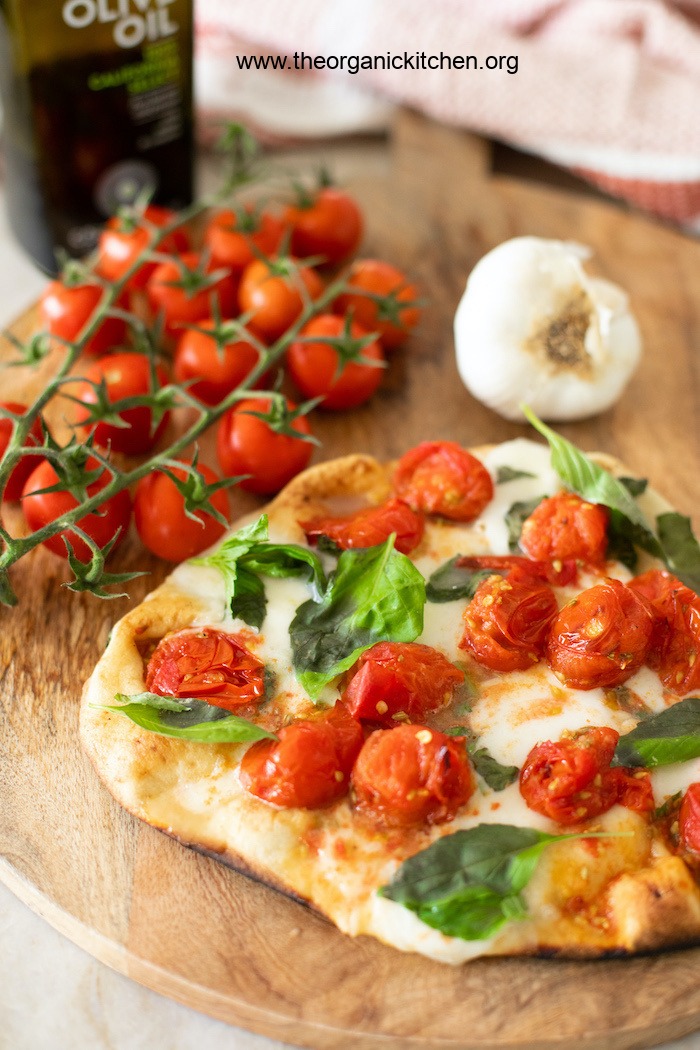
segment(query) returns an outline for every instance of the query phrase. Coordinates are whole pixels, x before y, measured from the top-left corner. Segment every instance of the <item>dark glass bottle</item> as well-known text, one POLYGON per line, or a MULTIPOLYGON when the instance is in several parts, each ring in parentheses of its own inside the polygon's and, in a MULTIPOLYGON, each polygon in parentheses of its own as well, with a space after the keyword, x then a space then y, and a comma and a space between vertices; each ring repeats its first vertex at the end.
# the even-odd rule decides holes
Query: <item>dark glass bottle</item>
POLYGON ((9 219, 18 240, 48 274, 56 271, 56 247, 78 256, 93 249, 104 219, 148 190, 156 203, 178 208, 191 201, 193 189, 192 49, 192 0, 0 0, 0 89, 4 107, 3 130, 9 219))

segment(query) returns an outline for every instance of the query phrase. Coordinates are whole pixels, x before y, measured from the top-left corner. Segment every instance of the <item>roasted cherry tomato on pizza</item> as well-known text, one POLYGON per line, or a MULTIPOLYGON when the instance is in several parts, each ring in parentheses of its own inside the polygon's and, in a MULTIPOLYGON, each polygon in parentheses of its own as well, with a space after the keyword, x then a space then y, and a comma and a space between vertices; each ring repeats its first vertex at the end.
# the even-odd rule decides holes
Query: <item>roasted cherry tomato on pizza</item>
POLYGON ((378 333, 385 350, 390 351, 402 344, 420 319, 417 290, 400 270, 388 263, 374 259, 364 259, 353 262, 348 277, 348 290, 336 299, 333 310, 342 315, 351 314, 357 322, 369 331, 378 333))
POLYGON ((641 667, 649 647, 653 622, 649 603, 629 587, 612 578, 583 591, 561 610, 552 624, 546 648, 546 655, 552 669, 565 684, 580 689, 617 686, 624 682, 641 667))
POLYGON ((494 491, 493 483, 489 472, 478 459, 455 442, 444 441, 440 442, 424 442, 408 452, 399 460, 394 477, 394 488, 397 496, 404 500, 416 510, 462 522, 468 522, 478 517, 492 499, 494 491))
MULTIPOLYGON (((134 497, 134 514, 136 527, 143 544, 157 556, 171 562, 180 562, 195 556, 216 542, 225 533, 225 524, 203 509, 194 510, 194 519, 186 513, 185 499, 170 476, 156 469, 144 477, 137 484, 134 497)), ((227 520, 229 511, 228 498, 225 489, 219 489, 210 496, 211 505, 227 520)), ((196 467, 207 485, 216 483, 219 479, 215 472, 201 463, 196 467)), ((176 468, 171 470, 182 483, 188 478, 188 471, 176 468)))
POLYGON ((477 662, 494 670, 509 671, 526 669, 538 662, 543 653, 550 626, 558 610, 555 595, 549 586, 525 570, 515 566, 505 576, 493 575, 480 582, 464 613, 464 631, 460 646, 473 655, 477 662))
POLYGON ((238 295, 240 311, 248 317, 247 325, 253 333, 267 343, 272 343, 287 331, 302 313, 306 302, 317 299, 323 289, 323 283, 314 269, 285 258, 267 261, 256 259, 246 267, 242 274, 238 295))
POLYGON ((694 782, 689 785, 682 799, 678 819, 680 844, 685 849, 693 853, 700 854, 700 783, 694 782))
POLYGON ((628 587, 648 601, 652 611, 653 627, 646 663, 659 674, 662 681, 669 689, 682 696, 700 689, 700 597, 677 578, 665 570, 653 569, 631 580, 628 587))
POLYGON ((459 808, 467 802, 475 788, 475 779, 469 762, 463 737, 450 737, 434 729, 415 724, 397 726, 391 729, 378 729, 367 738, 353 769, 352 786, 356 811, 371 822, 385 827, 406 827, 443 823, 452 819, 459 808))
MULTIPOLYGON (((41 298, 39 306, 42 325, 49 334, 69 343, 76 342, 96 311, 105 293, 100 285, 87 283, 79 284, 65 283, 57 279, 48 285, 41 298)), ((82 349, 85 354, 99 356, 124 345, 127 337, 127 324, 122 318, 106 316, 99 324, 82 349)), ((120 299, 116 305, 123 306, 120 299)))
MULTIPOLYGON (((40 461, 36 455, 27 455, 19 460, 9 475, 2 496, 3 501, 15 501, 20 499, 24 485, 29 476, 38 465, 40 461)), ((2 460, 11 438, 13 427, 13 421, 8 417, 0 416, 0 460, 2 460)), ((24 447, 37 447, 42 445, 43 439, 42 428, 38 416, 34 421, 30 431, 24 443, 24 447)), ((28 407, 18 402, 2 402, 0 407, 4 408, 16 415, 23 415, 28 407)))
POLYGON ((286 401, 281 413, 270 398, 253 398, 241 402, 222 417, 217 430, 217 457, 223 473, 228 477, 248 475, 240 484, 245 490, 261 494, 269 494, 277 492, 309 463, 314 446, 304 438, 312 434, 306 415, 295 416, 285 424, 282 416, 294 413, 296 406, 290 401, 286 401), (284 429, 275 430, 278 424, 284 429), (259 415, 268 416, 263 420, 259 415))
POLYGON ((375 507, 363 508, 348 515, 319 517, 300 523, 309 542, 313 543, 324 537, 341 549, 368 548, 385 542, 393 532, 396 536, 394 547, 402 553, 409 554, 418 546, 424 534, 424 522, 422 517, 401 500, 393 498, 375 507))
POLYGON ((334 708, 313 718, 293 722, 279 730, 277 741, 267 740, 258 741, 245 753, 240 769, 240 779, 244 788, 257 797, 285 808, 294 807, 313 809, 328 805, 347 794, 350 782, 350 774, 364 739, 361 727, 342 704, 337 703, 334 708))
POLYGON ((322 398, 319 407, 330 410, 343 410, 356 407, 366 402, 374 394, 381 382, 383 374, 384 354, 380 343, 358 324, 331 314, 321 314, 312 319, 300 330, 298 338, 291 344, 286 356, 287 372, 296 386, 306 398, 322 398))
POLYGON ((73 420, 85 435, 91 432, 97 445, 130 455, 146 453, 156 445, 168 422, 171 413, 165 411, 155 425, 152 408, 145 405, 122 409, 118 414, 121 425, 105 420, 89 423, 92 406, 99 405, 104 393, 109 404, 125 399, 153 394, 168 382, 168 373, 162 365, 157 365, 152 377, 150 360, 143 353, 125 352, 105 356, 96 361, 82 373, 84 379, 66 389, 74 400, 72 408, 73 420))
POLYGON ((619 737, 616 731, 607 727, 584 728, 562 740, 538 744, 529 752, 520 774, 520 791, 529 808, 563 825, 574 825, 599 816, 618 803, 641 813, 650 812, 655 806, 648 771, 610 766, 619 737))
POLYGON ((239 274, 257 258, 274 256, 279 249, 285 230, 285 225, 281 219, 270 212, 249 207, 243 207, 235 212, 231 209, 223 209, 212 217, 205 230, 204 241, 214 267, 225 267, 239 274))
POLYGON ((237 313, 237 278, 227 271, 218 269, 201 254, 194 252, 186 252, 176 258, 160 263, 149 277, 145 288, 152 312, 157 316, 163 316, 166 334, 175 338, 179 337, 188 324, 194 324, 214 314, 216 308, 222 317, 234 317, 237 313))
POLYGON ((154 650, 146 668, 146 688, 151 692, 164 696, 201 699, 213 705, 237 713, 242 708, 258 705, 265 697, 264 665, 243 643, 239 637, 211 628, 178 631, 165 637, 154 650))
POLYGON ((523 523, 519 544, 533 559, 550 560, 561 560, 574 559, 595 565, 602 563, 606 556, 609 513, 603 506, 590 503, 573 493, 563 492, 543 500, 523 523))
POLYGON ((539 560, 516 555, 475 555, 458 557, 457 566, 475 570, 484 569, 490 569, 505 574, 512 569, 518 569, 520 574, 530 575, 536 579, 543 580, 551 585, 564 586, 574 581, 578 571, 577 563, 571 559, 563 561, 557 560, 553 561, 539 560))
POLYGON ((427 715, 445 706, 453 699, 455 692, 464 682, 464 673, 454 666, 441 652, 430 646, 418 643, 379 642, 363 653, 352 672, 342 694, 342 700, 355 719, 391 726, 401 721, 423 721, 427 715))
POLYGON ((362 238, 364 225, 361 211, 354 199, 344 191, 325 185, 313 193, 301 191, 296 205, 288 207, 284 214, 284 222, 291 230, 291 252, 299 258, 319 257, 319 263, 334 266, 344 262, 352 256, 358 247, 362 238))
MULTIPOLYGON (((128 214, 120 214, 109 219, 99 238, 96 272, 110 282, 119 280, 132 268, 153 242, 155 232, 149 227, 164 227, 171 224, 176 218, 176 213, 168 209, 149 204, 145 209, 142 217, 128 214)), ((175 227, 158 245, 157 252, 167 254, 180 254, 189 251, 190 241, 187 232, 181 227, 175 227)), ((129 278, 126 287, 132 289, 144 288, 149 278, 158 265, 156 261, 144 260, 129 278)))
MULTIPOLYGON (((69 492, 64 489, 48 492, 41 491, 60 484, 60 480, 54 468, 47 460, 43 460, 31 473, 24 486, 22 497, 22 509, 29 528, 35 532, 78 506, 78 500, 69 492)), ((113 550, 122 542, 129 524, 131 513, 131 500, 127 490, 123 489, 100 504, 95 511, 79 519, 76 524, 84 532, 102 549, 114 539, 113 550)), ((68 541, 79 561, 86 562, 90 560, 92 552, 88 544, 77 534, 69 528, 43 541, 43 545, 60 556, 67 557, 68 551, 63 536, 68 541)), ((108 485, 111 476, 106 468, 87 487, 87 497, 93 497, 108 485)), ((99 461, 89 456, 84 466, 86 471, 93 472, 99 469, 99 461)))
POLYGON ((177 382, 188 386, 189 391, 206 404, 215 405, 221 402, 227 395, 244 381, 259 362, 260 354, 251 341, 237 335, 222 344, 216 337, 217 326, 215 319, 205 317, 196 327, 185 330, 178 340, 174 360, 174 375, 177 382))

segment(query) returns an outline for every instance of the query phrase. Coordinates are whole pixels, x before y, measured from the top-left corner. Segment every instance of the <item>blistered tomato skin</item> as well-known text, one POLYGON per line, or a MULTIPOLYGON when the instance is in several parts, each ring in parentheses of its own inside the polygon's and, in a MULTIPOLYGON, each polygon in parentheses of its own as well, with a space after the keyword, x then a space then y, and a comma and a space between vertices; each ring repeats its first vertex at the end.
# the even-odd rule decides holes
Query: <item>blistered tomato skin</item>
POLYGON ((696 782, 690 784, 682 800, 678 819, 679 825, 680 844, 686 850, 696 854, 700 854, 700 783, 696 782))
POLYGON ((399 460, 394 477, 394 488, 397 496, 416 510, 462 522, 470 522, 479 516, 494 496, 493 483, 489 472, 479 460, 455 442, 439 442, 424 442, 408 452, 399 460))
POLYGON ((595 565, 601 564, 605 558, 607 546, 607 532, 609 513, 604 507, 590 503, 573 493, 562 492, 542 501, 524 522, 520 538, 520 545, 533 559, 548 560, 561 560, 574 559, 595 565))
POLYGON ((361 655, 345 687, 341 700, 356 719, 390 727, 402 720, 421 721, 430 713, 440 709, 451 701, 456 690, 464 681, 464 674, 436 649, 420 643, 379 642, 361 655))
POLYGON ((300 523, 308 540, 312 543, 325 536, 342 549, 368 548, 385 542, 392 533, 396 536, 394 548, 403 554, 409 554, 419 545, 424 533, 424 519, 399 499, 391 499, 381 505, 360 510, 352 514, 338 517, 320 517, 300 523))
POLYGON ((353 796, 356 812, 379 827, 409 827, 443 823, 452 819, 460 807, 468 801, 475 788, 475 781, 467 755, 464 737, 452 737, 420 725, 399 725, 391 729, 378 729, 368 737, 355 764, 352 777, 353 796))
POLYGON ((261 740, 252 745, 244 755, 240 769, 241 784, 248 792, 265 801, 284 808, 316 809, 331 804, 347 794, 350 782, 350 774, 364 739, 360 725, 339 702, 334 708, 312 719, 299 720, 284 727, 278 733, 279 740, 261 740))
POLYGON ((206 628, 201 630, 185 630, 167 636, 158 644, 149 661, 146 672, 146 688, 151 692, 164 696, 201 699, 215 706, 236 712, 245 707, 259 704, 265 696, 264 664, 247 649, 237 637, 214 629, 206 628))
POLYGON ((597 817, 617 803, 644 815, 654 809, 654 799, 648 771, 610 766, 619 737, 616 731, 608 727, 594 727, 581 730, 564 739, 555 742, 549 741, 536 745, 529 753, 520 773, 520 792, 529 808, 565 826, 575 825, 597 817))
POLYGON ((653 622, 649 603, 615 578, 603 582, 585 590, 561 610, 552 624, 546 648, 546 655, 552 669, 566 685, 584 690, 600 687, 612 687, 622 684, 638 670, 644 662, 651 639, 653 622))
POLYGON ((525 669, 537 663, 543 654, 549 629, 558 609, 555 595, 549 586, 528 571, 515 567, 504 576, 494 575, 481 582, 464 612, 464 632, 460 645, 482 665, 494 670, 505 672, 525 669))
POLYGON ((653 569, 630 581, 629 587, 649 602, 653 619, 653 629, 646 661, 658 674, 665 686, 681 697, 700 690, 700 597, 677 578, 665 570, 653 569))

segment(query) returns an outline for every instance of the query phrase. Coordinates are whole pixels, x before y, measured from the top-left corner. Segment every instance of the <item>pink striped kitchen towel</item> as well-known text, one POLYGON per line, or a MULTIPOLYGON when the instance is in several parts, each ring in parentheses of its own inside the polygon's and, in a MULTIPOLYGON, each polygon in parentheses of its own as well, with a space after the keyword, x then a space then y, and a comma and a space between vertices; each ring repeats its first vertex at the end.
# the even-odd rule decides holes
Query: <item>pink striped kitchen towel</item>
POLYGON ((197 0, 197 86, 204 129, 216 118, 243 118, 273 139, 291 140, 383 128, 389 122, 392 103, 409 104, 440 120, 480 132, 570 168, 603 189, 664 218, 700 229, 700 0, 381 0, 197 0))

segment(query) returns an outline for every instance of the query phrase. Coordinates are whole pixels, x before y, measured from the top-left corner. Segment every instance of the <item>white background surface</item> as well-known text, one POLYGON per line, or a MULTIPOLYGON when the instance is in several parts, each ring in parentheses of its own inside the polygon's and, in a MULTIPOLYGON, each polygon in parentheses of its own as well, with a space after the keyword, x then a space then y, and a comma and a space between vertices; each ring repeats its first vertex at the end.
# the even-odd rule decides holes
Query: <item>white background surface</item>
MULTIPOLYGON (((285 1050, 282 1043, 230 1027, 166 999, 110 970, 60 935, 0 884, 0 1050, 210 1050, 285 1050)), ((0 328, 6 325, 38 296, 46 281, 13 241, 6 221, 3 186, 0 181, 0 328)), ((700 1050, 700 1032, 668 1045, 663 1050, 700 1050)))

